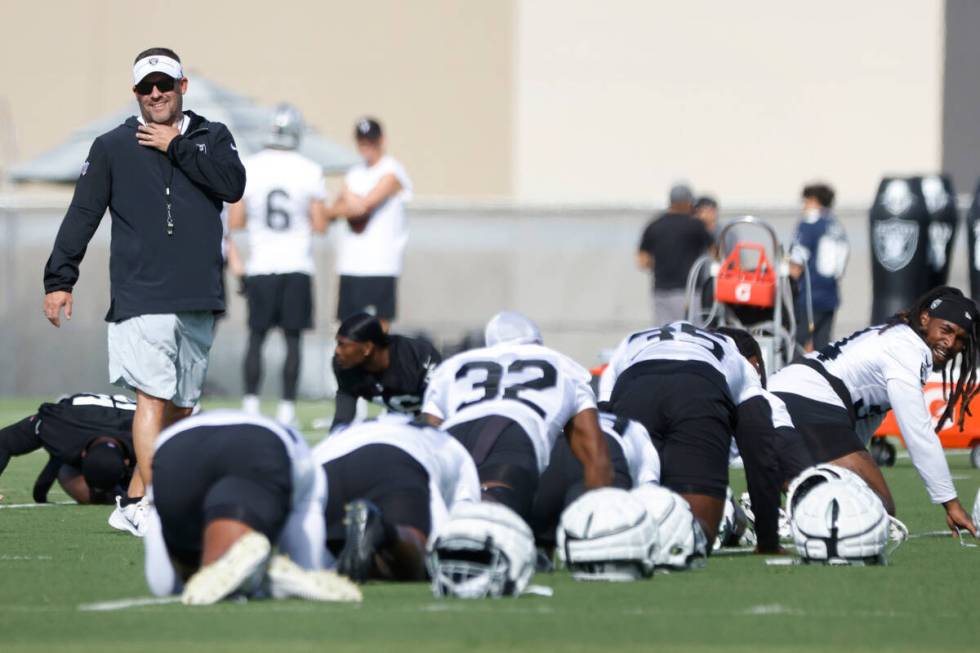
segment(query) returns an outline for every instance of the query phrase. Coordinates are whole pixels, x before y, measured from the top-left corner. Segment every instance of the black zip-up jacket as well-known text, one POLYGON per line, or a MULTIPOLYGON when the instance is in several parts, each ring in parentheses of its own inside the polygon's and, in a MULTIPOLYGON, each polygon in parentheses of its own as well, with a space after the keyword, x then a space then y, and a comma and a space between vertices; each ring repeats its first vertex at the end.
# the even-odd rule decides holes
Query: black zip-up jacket
POLYGON ((223 311, 225 306, 222 281, 221 230, 220 214, 223 202, 235 202, 242 197, 245 186, 245 171, 230 132, 224 125, 184 111, 190 122, 185 133, 174 138, 166 153, 137 143, 135 115, 118 127, 95 139, 76 185, 72 202, 62 223, 44 273, 45 292, 71 291, 78 279, 80 261, 107 208, 111 213, 110 304, 105 321, 116 322, 142 314, 161 314, 188 311, 223 311))

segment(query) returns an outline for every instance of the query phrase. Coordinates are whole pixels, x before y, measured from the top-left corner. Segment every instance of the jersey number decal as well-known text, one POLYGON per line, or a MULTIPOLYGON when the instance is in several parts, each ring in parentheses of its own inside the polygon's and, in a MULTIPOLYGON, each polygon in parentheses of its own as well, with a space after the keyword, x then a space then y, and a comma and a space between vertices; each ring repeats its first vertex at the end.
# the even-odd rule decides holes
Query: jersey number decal
POLYGON ((545 418, 546 413, 539 405, 519 395, 523 391, 541 391, 557 386, 557 373, 553 365, 543 360, 516 360, 508 366, 507 373, 519 373, 528 369, 536 369, 542 373, 539 377, 523 382, 510 384, 502 389, 501 381, 505 371, 500 364, 490 361, 475 361, 464 363, 457 372, 455 378, 459 380, 467 377, 472 370, 483 370, 486 374, 485 380, 471 384, 474 389, 482 390, 485 394, 477 399, 460 404, 457 408, 457 412, 463 409, 481 402, 501 398, 518 401, 535 411, 541 418, 545 418))
POLYGON ((647 341, 654 340, 661 340, 661 341, 678 339, 682 341, 697 344, 708 350, 720 362, 724 356, 724 350, 717 337, 688 323, 682 323, 678 332, 678 330, 669 325, 635 334, 631 341, 644 336, 647 341), (679 333, 690 337, 677 338, 679 333))
POLYGON ((266 222, 269 229, 276 231, 283 231, 289 229, 291 220, 289 211, 284 208, 289 199, 288 193, 281 189, 274 189, 268 193, 266 205, 266 222))

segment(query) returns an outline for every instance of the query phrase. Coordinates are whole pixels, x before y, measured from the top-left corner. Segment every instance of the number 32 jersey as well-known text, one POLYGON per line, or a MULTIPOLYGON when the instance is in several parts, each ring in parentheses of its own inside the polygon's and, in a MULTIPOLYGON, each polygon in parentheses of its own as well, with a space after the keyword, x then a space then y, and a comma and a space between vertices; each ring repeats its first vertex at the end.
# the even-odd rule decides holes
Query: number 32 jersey
POLYGON ((658 360, 693 361, 709 364, 725 378, 732 400, 737 405, 753 397, 762 395, 761 382, 753 367, 740 353, 732 340, 726 336, 698 328, 689 322, 679 321, 658 328, 643 330, 628 335, 615 350, 600 380, 599 391, 599 401, 609 401, 619 376, 632 365, 643 362, 658 360))
POLYGON ((493 415, 506 417, 518 423, 529 436, 535 449, 539 473, 547 466, 553 444, 568 422, 579 413, 596 407, 595 397, 589 385, 590 375, 585 369, 564 355, 541 345, 501 343, 497 345, 468 351, 446 360, 435 371, 426 391, 422 412, 444 419, 443 428, 493 415))
POLYGON ((313 274, 315 270, 312 248, 312 227, 310 217, 311 202, 326 200, 326 190, 322 169, 317 163, 291 150, 266 149, 244 160, 247 178, 244 197, 250 253, 247 268, 247 275, 299 273, 313 274))

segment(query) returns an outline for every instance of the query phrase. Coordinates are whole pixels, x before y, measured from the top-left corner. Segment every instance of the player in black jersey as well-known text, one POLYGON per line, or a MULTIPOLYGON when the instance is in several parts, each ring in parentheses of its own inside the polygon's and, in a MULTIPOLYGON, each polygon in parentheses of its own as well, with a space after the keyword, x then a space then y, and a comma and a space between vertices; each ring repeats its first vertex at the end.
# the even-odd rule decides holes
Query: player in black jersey
POLYGON ((37 479, 33 489, 34 501, 41 503, 46 502, 49 489, 57 479, 68 495, 79 503, 111 503, 116 493, 124 495, 133 472, 135 460, 132 437, 132 423, 136 404, 125 397, 94 394, 76 394, 52 403, 43 403, 36 413, 0 430, 0 475, 4 471, 11 457, 27 454, 42 448, 48 452, 49 460, 37 479))
POLYGON ((385 333, 379 319, 365 313, 359 313, 344 320, 337 333, 337 344, 333 361, 333 370, 338 382, 335 414, 331 429, 354 421, 357 398, 362 398, 383 404, 391 411, 418 415, 431 372, 443 359, 431 344, 423 340, 385 333))

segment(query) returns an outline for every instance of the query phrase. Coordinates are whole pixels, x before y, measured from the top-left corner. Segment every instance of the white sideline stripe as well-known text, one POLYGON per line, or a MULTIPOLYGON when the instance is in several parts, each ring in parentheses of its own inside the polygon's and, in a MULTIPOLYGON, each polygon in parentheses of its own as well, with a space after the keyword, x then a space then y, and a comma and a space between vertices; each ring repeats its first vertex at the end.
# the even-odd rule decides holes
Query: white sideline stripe
POLYGON ((149 597, 129 598, 112 601, 83 604, 78 605, 78 611, 110 611, 138 607, 178 603, 180 600, 180 596, 171 596, 167 597, 149 597))
MULTIPOLYGON (((951 450, 947 449, 948 450, 944 450, 944 454, 948 457, 949 456, 966 456, 971 455, 971 449, 955 449, 951 450)), ((907 451, 901 451, 896 454, 896 459, 909 459, 910 457, 907 451)))
POLYGON ((42 560, 52 560, 52 556, 42 555, 38 556, 24 555, 16 555, 4 554, 0 556, 0 561, 19 561, 42 560))
POLYGON ((4 504, 0 503, 0 509, 10 509, 33 508, 45 507, 59 505, 81 505, 74 501, 58 501, 60 502, 44 503, 33 503, 11 504, 4 504))

